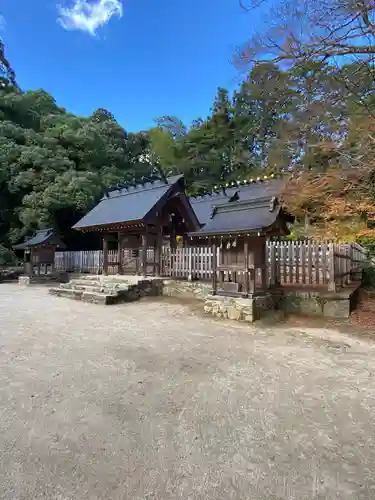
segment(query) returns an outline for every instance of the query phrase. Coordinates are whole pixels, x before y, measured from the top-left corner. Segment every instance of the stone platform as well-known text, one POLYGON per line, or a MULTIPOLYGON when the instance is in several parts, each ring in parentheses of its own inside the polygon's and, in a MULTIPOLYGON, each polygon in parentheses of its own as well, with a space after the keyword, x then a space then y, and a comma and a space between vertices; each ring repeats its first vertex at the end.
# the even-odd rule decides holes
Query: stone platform
POLYGON ((331 318, 348 318, 351 312, 355 309, 360 282, 353 282, 348 286, 336 292, 331 292, 323 290, 283 287, 272 288, 265 294, 259 294, 247 299, 216 295, 211 295, 212 289, 211 283, 206 282, 169 279, 163 282, 163 295, 178 297, 182 299, 187 298, 193 298, 204 301, 205 312, 218 318, 229 319, 251 322, 264 317, 272 310, 287 314, 298 314, 308 316, 317 316, 331 318))
POLYGON ((281 294, 280 307, 287 313, 300 314, 308 316, 315 316, 331 318, 340 318, 344 319, 349 317, 351 312, 356 308, 358 298, 358 294, 360 286, 360 282, 353 282, 352 284, 336 292, 296 289, 288 289, 286 286, 279 290, 281 294))
POLYGON ((145 278, 137 276, 122 276, 118 275, 114 276, 83 275, 72 279, 67 283, 63 283, 58 287, 50 288, 49 292, 54 295, 71 299, 100 304, 107 305, 137 300, 145 296, 156 296, 162 294, 162 279, 152 278, 145 278))
MULTIPOLYGON (((360 284, 355 283, 339 292, 332 292, 313 290, 291 289, 287 287, 275 288, 263 293, 258 293, 248 298, 241 298, 218 295, 211 295, 212 285, 207 282, 180 280, 168 278, 143 277, 131 275, 116 275, 112 276, 92 275, 76 275, 67 283, 63 283, 58 287, 51 288, 50 293, 54 295, 79 300, 107 305, 116 303, 133 301, 145 296, 170 296, 182 299, 197 299, 204 302, 204 312, 217 318, 244 321, 250 323, 278 313, 283 314, 296 314, 327 317, 332 318, 347 318, 356 305, 357 292, 360 284)), ((38 277, 32 277, 32 283, 38 283, 38 277)))

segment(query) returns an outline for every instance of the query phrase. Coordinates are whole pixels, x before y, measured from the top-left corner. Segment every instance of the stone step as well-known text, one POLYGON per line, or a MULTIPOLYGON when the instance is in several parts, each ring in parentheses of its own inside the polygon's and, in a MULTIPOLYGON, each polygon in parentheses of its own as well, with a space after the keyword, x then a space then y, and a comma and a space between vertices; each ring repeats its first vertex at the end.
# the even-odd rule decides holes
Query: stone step
POLYGON ((129 302, 140 299, 145 296, 154 296, 159 294, 158 288, 150 281, 146 280, 135 283, 130 283, 125 280, 103 280, 85 279, 78 278, 72 280, 68 283, 61 284, 60 287, 52 288, 49 290, 51 294, 58 296, 95 303, 104 304, 113 304, 121 302, 129 302))
POLYGON ((100 280, 102 276, 103 275, 91 274, 77 274, 76 276, 78 277, 72 279, 89 280, 100 280))
POLYGON ((59 287, 49 288, 49 293, 61 297, 65 297, 77 300, 81 300, 82 298, 83 291, 81 291, 59 287))
POLYGON ((55 288, 50 288, 49 293, 56 296, 68 298, 75 300, 80 300, 93 303, 106 305, 113 304, 121 297, 116 294, 111 295, 106 293, 91 292, 80 290, 68 289, 60 288, 55 288))
POLYGON ((86 302, 89 302, 97 304, 102 304, 107 305, 116 303, 119 299, 119 297, 117 294, 97 293, 84 291, 82 294, 82 300, 86 302))
POLYGON ((68 284, 83 286, 100 286, 101 282, 98 280, 89 280, 75 279, 71 279, 68 284))
POLYGON ((106 276, 102 275, 92 275, 87 274, 89 275, 78 275, 77 277, 73 278, 72 277, 72 281, 78 280, 83 281, 96 281, 105 282, 122 283, 126 283, 129 281, 126 276, 118 275, 110 275, 106 276))
POLYGON ((86 281, 88 282, 70 280, 68 283, 61 284, 62 287, 68 289, 86 289, 91 290, 95 288, 99 289, 109 290, 113 291, 120 290, 126 290, 132 285, 126 284, 128 283, 118 284, 109 283, 86 281))
POLYGON ((116 289, 102 286, 84 285, 77 285, 69 283, 66 284, 62 284, 61 283, 60 288, 66 290, 78 291, 94 293, 104 293, 108 295, 115 295, 124 290, 127 290, 127 288, 116 289))
POLYGON ((105 282, 122 283, 127 283, 129 280, 124 276, 118 275, 120 276, 113 275, 109 275, 111 276, 102 276, 101 275, 100 280, 105 282))
POLYGON ((77 279, 73 279, 68 282, 72 284, 80 286, 94 286, 105 287, 115 289, 127 288, 129 284, 128 281, 122 280, 123 281, 103 280, 85 280, 78 278, 77 279))

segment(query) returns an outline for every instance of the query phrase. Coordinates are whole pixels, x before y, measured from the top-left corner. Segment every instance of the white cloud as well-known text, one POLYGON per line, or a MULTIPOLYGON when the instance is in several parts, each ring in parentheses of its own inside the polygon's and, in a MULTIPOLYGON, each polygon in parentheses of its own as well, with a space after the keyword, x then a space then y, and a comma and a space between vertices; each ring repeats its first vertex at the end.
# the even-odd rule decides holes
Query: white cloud
POLYGON ((70 8, 58 6, 59 16, 58 21, 64 29, 71 30, 81 30, 89 33, 92 35, 96 35, 96 30, 109 22, 112 17, 116 16, 121 18, 123 10, 121 0, 96 0, 92 1, 86 0, 74 0, 73 4, 70 8))

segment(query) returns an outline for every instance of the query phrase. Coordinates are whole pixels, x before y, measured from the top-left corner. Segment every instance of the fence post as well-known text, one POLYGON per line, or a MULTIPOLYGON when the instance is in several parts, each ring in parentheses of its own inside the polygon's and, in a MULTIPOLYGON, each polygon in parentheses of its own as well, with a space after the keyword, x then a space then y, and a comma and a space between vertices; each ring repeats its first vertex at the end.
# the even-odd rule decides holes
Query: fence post
POLYGON ((276 254, 276 250, 275 245, 271 243, 271 244, 268 248, 268 252, 267 259, 269 264, 270 274, 270 285, 272 286, 276 286, 280 283, 278 283, 277 269, 276 254))
POLYGON ((351 276, 352 256, 352 246, 351 244, 347 244, 346 247, 346 254, 348 258, 346 260, 347 264, 346 265, 346 272, 348 273, 346 276, 346 284, 349 285, 351 281, 351 276))
POLYGON ((193 264, 192 251, 192 247, 189 247, 187 248, 188 252, 188 281, 192 281, 193 279, 193 264))
POLYGON ((329 243, 329 261, 328 263, 329 275, 328 290, 334 292, 336 291, 335 280, 335 275, 334 254, 334 245, 333 243, 329 243))

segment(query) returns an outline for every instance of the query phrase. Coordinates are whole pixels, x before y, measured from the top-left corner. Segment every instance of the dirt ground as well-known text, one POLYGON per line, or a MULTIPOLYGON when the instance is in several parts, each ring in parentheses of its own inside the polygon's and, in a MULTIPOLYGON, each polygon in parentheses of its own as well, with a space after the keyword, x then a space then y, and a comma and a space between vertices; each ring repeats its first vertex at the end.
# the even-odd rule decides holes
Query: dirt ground
POLYGON ((1 284, 0 293, 0 499, 107 500, 212 500, 247 499, 252 500, 375 499, 375 344, 371 339, 341 334, 333 330, 292 327, 251 327, 233 323, 221 323, 198 315, 187 306, 160 300, 105 307, 49 296, 45 288, 22 288, 15 284, 1 284))

